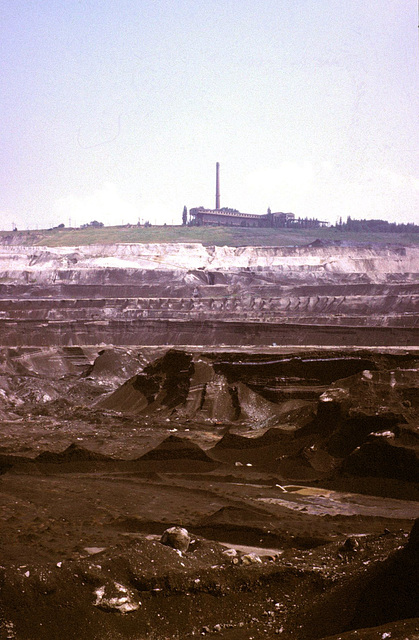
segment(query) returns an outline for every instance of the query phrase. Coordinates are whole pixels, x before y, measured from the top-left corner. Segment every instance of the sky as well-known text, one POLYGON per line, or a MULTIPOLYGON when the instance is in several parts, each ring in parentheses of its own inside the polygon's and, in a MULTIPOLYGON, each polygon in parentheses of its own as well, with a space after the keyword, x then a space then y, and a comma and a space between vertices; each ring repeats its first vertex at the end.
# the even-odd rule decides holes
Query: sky
POLYGON ((269 209, 336 223, 340 218, 375 219, 419 224, 419 111, 418 0, 171 0, 0 0, 0 229, 41 229, 63 224, 74 227, 96 220, 108 225, 145 223, 181 224, 183 207, 215 207, 215 163, 220 162, 221 205, 263 215, 269 209))

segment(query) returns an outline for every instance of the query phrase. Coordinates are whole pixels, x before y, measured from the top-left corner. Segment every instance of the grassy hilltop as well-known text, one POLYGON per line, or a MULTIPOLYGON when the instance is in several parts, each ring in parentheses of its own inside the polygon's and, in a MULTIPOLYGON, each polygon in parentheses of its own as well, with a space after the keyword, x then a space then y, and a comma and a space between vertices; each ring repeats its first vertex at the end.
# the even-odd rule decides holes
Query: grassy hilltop
POLYGON ((137 243, 201 243, 205 245, 228 246, 294 246, 308 244, 318 239, 326 242, 339 241, 352 243, 397 244, 404 245, 419 244, 419 234, 411 233, 357 232, 346 232, 333 228, 303 229, 242 228, 222 227, 201 227, 173 226, 162 226, 141 227, 133 226, 118 226, 97 228, 89 227, 80 229, 62 228, 34 231, 0 231, 0 243, 57 247, 58 246, 78 246, 96 244, 137 243))

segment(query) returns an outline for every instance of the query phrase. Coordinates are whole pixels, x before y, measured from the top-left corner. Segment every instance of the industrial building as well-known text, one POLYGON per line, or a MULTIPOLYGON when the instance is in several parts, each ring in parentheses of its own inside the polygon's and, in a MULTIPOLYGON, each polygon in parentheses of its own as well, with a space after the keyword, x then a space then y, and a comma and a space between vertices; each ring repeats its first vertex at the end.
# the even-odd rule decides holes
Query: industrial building
POLYGON ((217 161, 216 166, 216 186, 215 209, 208 209, 201 206, 190 209, 191 224, 199 226, 206 226, 210 225, 217 226, 260 227, 283 227, 292 226, 296 218, 293 213, 274 212, 273 214, 269 209, 268 213, 263 215, 243 213, 235 209, 224 207, 220 208, 220 181, 219 164, 217 161))
POLYGON ((190 215, 192 219, 192 223, 198 226, 211 225, 237 226, 244 227, 282 227, 291 226, 295 220, 294 214, 278 212, 261 215, 244 213, 229 208, 211 209, 207 209, 203 207, 190 209, 190 215))

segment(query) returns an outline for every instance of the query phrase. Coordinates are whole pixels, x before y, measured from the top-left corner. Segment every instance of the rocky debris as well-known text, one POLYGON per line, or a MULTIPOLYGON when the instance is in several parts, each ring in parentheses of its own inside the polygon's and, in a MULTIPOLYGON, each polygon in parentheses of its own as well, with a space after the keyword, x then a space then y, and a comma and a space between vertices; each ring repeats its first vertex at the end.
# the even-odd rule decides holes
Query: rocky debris
POLYGON ((190 537, 188 531, 184 528, 179 526, 175 526, 165 530, 160 540, 161 543, 183 553, 187 551, 189 547, 190 541, 190 537))
POLYGON ((360 547, 360 543, 358 538, 351 536, 345 540, 343 544, 338 548, 338 557, 342 559, 356 552, 360 547))
POLYGON ((232 559, 237 558, 238 554, 237 550, 233 548, 228 548, 223 551, 223 553, 224 555, 232 559))
MULTIPOLYGON (((190 637, 215 634, 225 639, 276 637, 277 629, 285 640, 312 640, 354 629, 353 622, 357 617, 367 621, 362 615, 370 606, 370 621, 377 625, 384 624, 387 618, 394 625, 394 606, 391 616, 370 599, 376 594, 379 598, 389 589, 394 596, 395 576, 390 573, 393 569, 401 578, 401 569, 405 570, 403 537, 401 533, 368 537, 363 549, 352 562, 343 564, 335 555, 336 543, 309 552, 278 557, 266 562, 255 553, 243 554, 240 562, 234 564, 217 543, 200 539, 185 553, 175 553, 165 545, 144 538, 126 542, 94 556, 61 561, 52 566, 32 565, 3 569, 2 616, 17 636, 35 640, 57 637, 61 628, 69 639, 96 640, 111 633, 113 637, 190 637), (368 606, 364 607, 363 598, 367 598, 368 606), (384 584, 378 581, 383 578, 389 580, 384 584)), ((406 577, 409 589, 414 574, 411 570, 406 577)), ((400 619, 400 628, 406 629, 404 617, 400 619)), ((392 626, 393 634, 397 639, 396 626, 392 626)), ((359 638, 365 638, 360 627, 359 638)))
POLYGON ((243 565, 256 564, 262 564, 262 561, 259 555, 255 554, 257 553, 252 553, 245 554, 241 556, 241 562, 243 565))
POLYGON ((23 404, 36 406, 44 408, 50 403, 59 399, 61 390, 51 381, 45 380, 41 386, 38 378, 34 374, 30 374, 26 377, 22 376, 10 376, 0 381, 3 392, 3 401, 5 401, 12 407, 22 407, 23 404))
POLYGON ((132 591, 123 585, 116 582, 98 587, 95 591, 96 600, 93 605, 108 612, 116 611, 124 614, 135 611, 140 607, 141 603, 136 600, 132 591))

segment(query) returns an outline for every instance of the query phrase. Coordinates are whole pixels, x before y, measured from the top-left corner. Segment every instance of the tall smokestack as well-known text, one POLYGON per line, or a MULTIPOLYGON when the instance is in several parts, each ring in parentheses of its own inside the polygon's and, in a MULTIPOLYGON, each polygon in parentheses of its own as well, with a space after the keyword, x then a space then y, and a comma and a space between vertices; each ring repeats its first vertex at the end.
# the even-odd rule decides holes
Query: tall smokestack
POLYGON ((220 165, 218 161, 216 164, 216 194, 215 207, 216 209, 220 209, 220 188, 219 169, 220 165))

